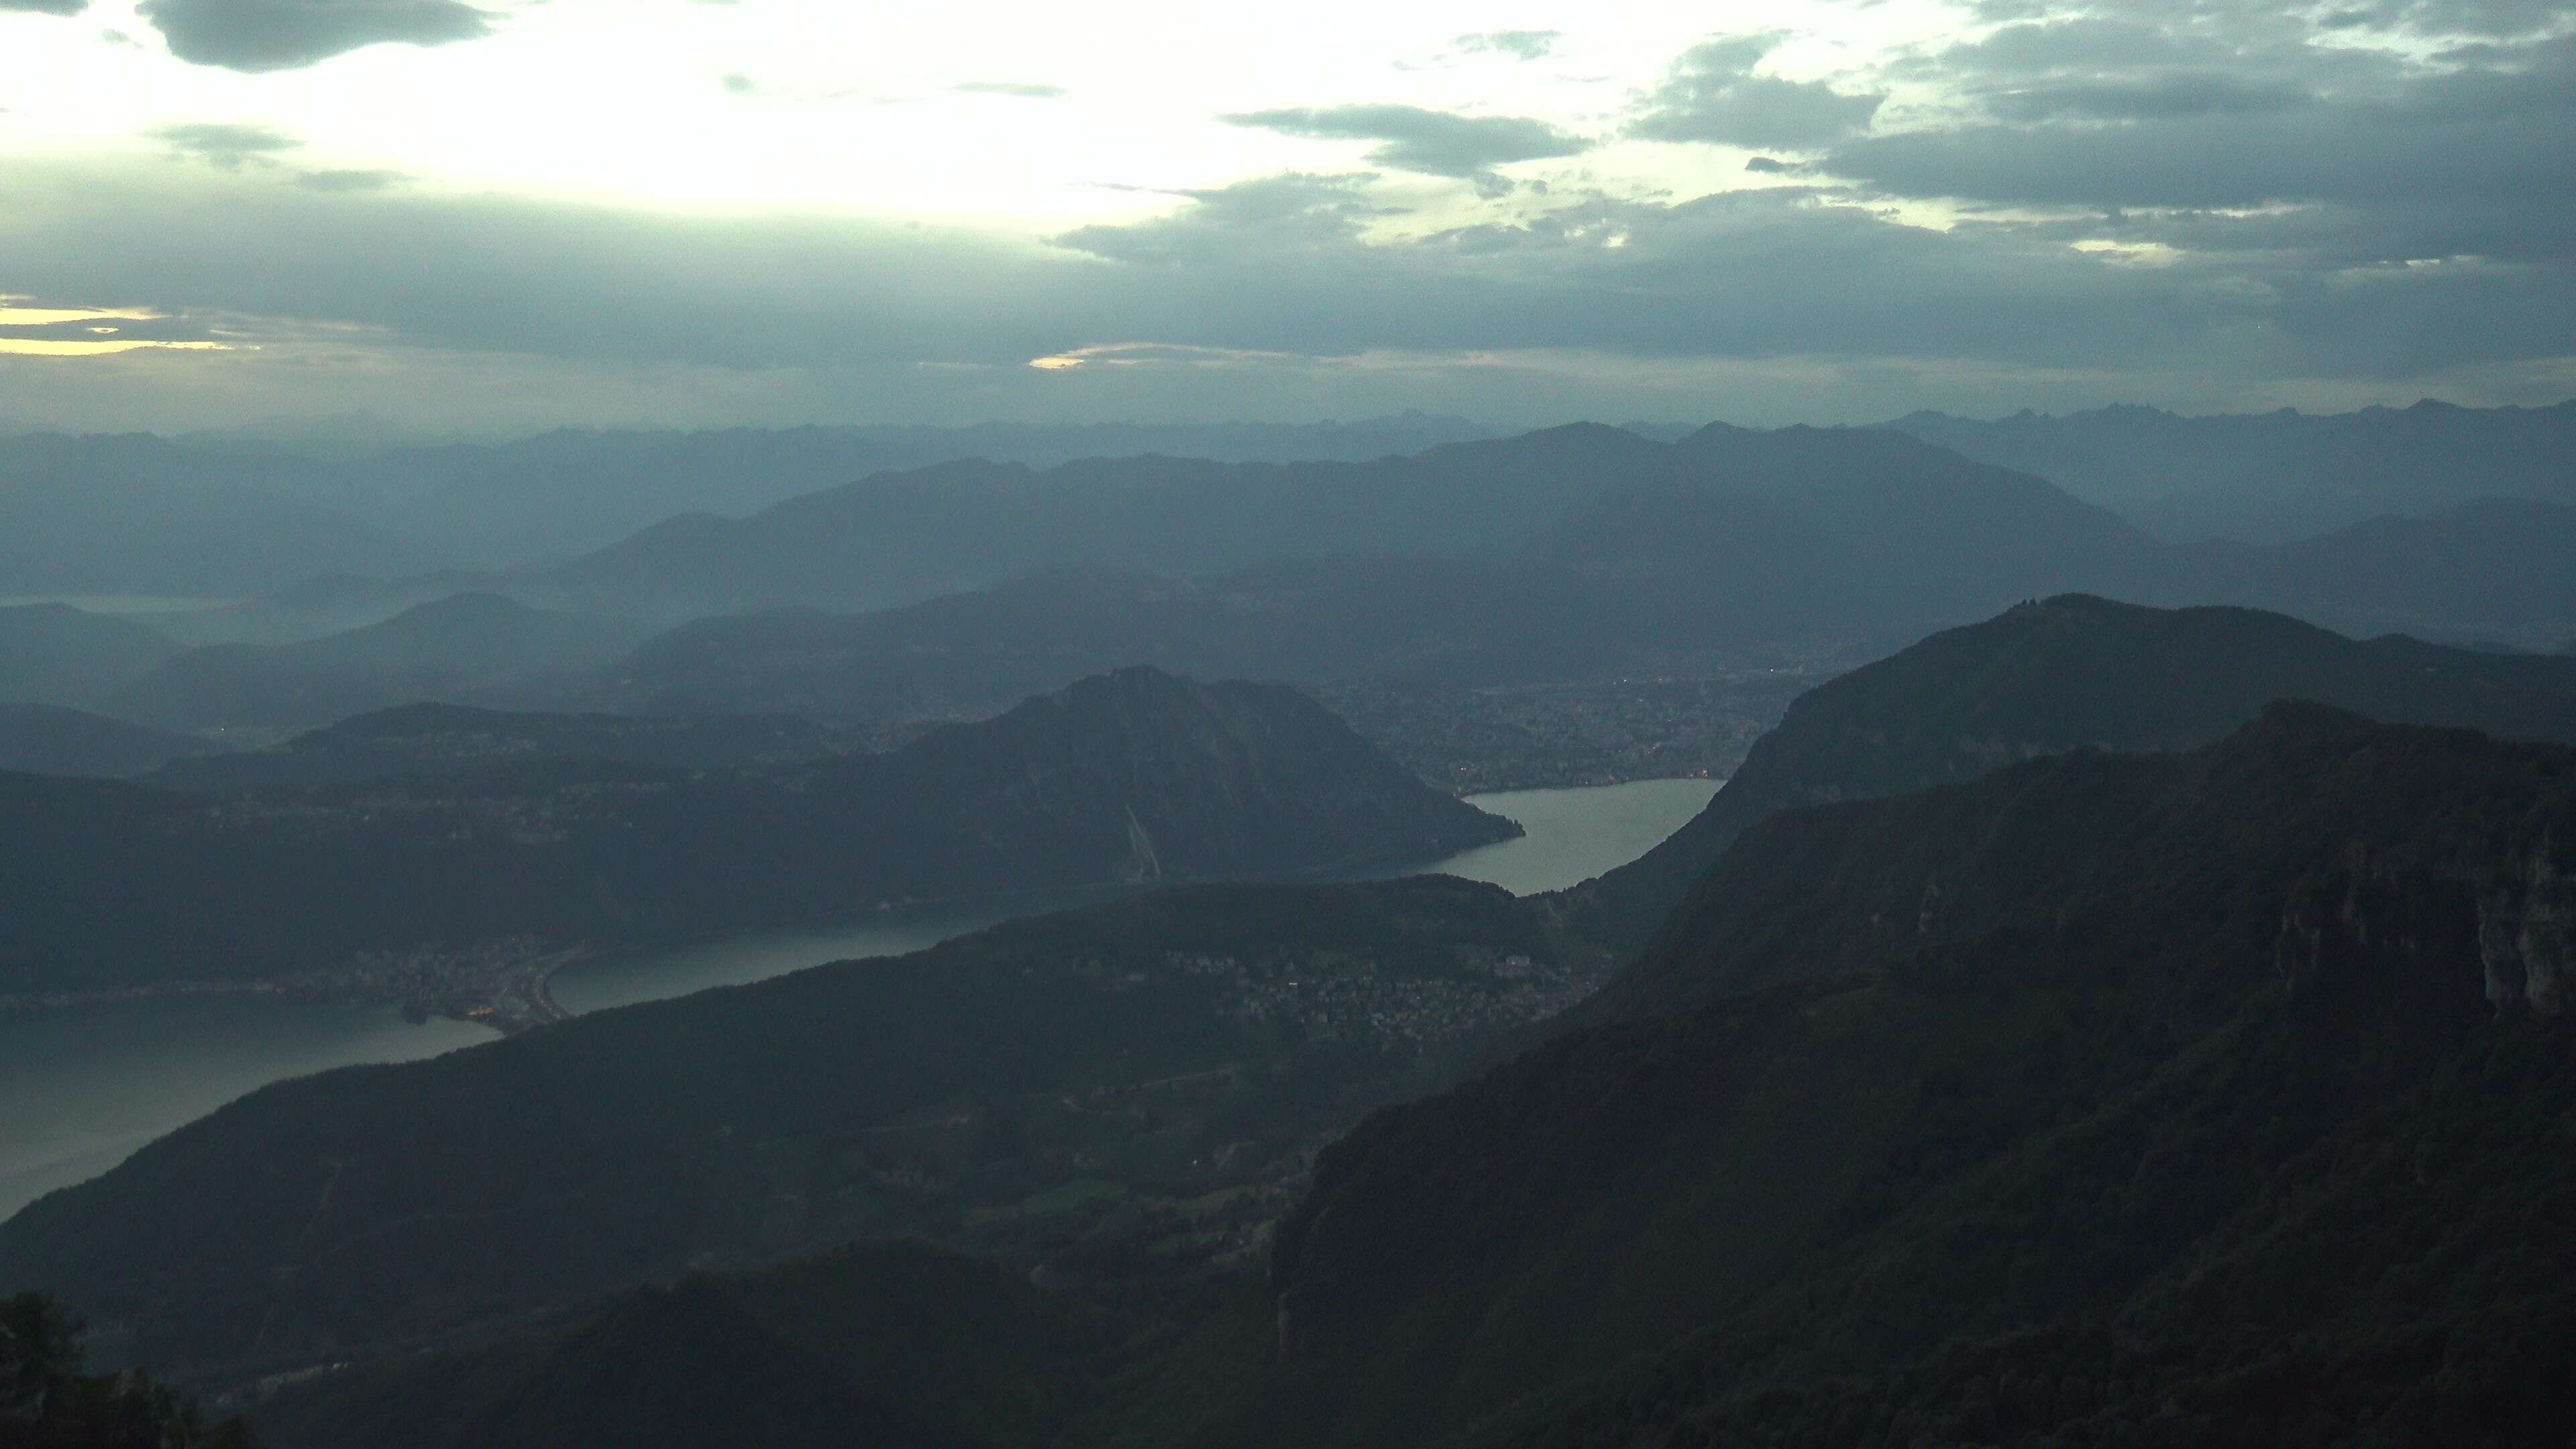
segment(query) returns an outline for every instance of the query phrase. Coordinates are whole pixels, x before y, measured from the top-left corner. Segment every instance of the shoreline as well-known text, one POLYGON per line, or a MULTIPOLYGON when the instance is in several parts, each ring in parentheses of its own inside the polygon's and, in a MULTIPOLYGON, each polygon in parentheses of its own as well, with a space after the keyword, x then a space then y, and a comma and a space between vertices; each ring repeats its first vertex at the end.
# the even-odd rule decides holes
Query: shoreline
MULTIPOLYGON (((575 1017, 553 994, 554 976, 567 967, 708 944, 762 932, 970 912, 1003 920, 1099 905, 1146 891, 1234 878, 1168 878, 876 903, 871 907, 748 924, 686 936, 602 947, 518 937, 461 948, 373 952, 341 967, 254 978, 165 980, 113 988, 0 996, 0 1020, 127 1008, 196 999, 242 997, 357 1007, 391 1007, 413 1022, 442 1018, 489 1029, 502 1038, 575 1017)), ((1397 861, 1361 856, 1248 879, 1287 883, 1359 882, 1423 873, 1441 861, 1397 861)), ((1620 788, 1643 783, 1697 781, 1723 786, 1723 777, 1682 774, 1514 790, 1479 790, 1485 796, 1620 788)), ((1516 821, 1513 836, 1456 852, 1465 854, 1528 836, 1516 821)))
POLYGON ((499 960, 489 951, 473 958, 445 953, 385 956, 334 971, 313 971, 259 978, 161 981, 116 988, 0 997, 0 1020, 32 1019, 50 1015, 110 1011, 192 1000, 259 998, 301 1004, 393 1009, 414 1024, 436 1018, 487 1028, 504 1037, 572 1017, 550 993, 556 971, 600 954, 586 945, 532 950, 533 942, 506 942, 499 960), (381 979, 389 963, 399 963, 408 978, 399 984, 381 979))

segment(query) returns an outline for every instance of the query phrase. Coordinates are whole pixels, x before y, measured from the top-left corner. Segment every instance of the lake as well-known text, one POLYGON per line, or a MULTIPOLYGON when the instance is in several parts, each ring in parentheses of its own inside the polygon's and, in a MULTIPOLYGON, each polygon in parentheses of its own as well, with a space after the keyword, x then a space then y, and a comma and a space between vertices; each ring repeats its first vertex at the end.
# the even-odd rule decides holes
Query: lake
POLYGON ((1481 847, 1410 873, 1442 872, 1499 885, 1519 895, 1564 889, 1640 857, 1702 811, 1722 782, 1702 779, 1633 781, 1609 786, 1505 792, 1469 797, 1470 803, 1523 825, 1524 838, 1481 847))
POLYGON ((271 1081, 362 1063, 410 1060, 492 1040, 488 1029, 452 1020, 406 1023, 392 1007, 358 1008, 241 996, 192 998, 0 1021, 0 1218, 46 1192, 92 1177, 121 1161, 144 1143, 271 1081))
MULTIPOLYGON (((390 1008, 356 1008, 284 1002, 262 997, 211 997, 0 1021, 0 1219, 41 1194, 103 1172, 149 1140, 271 1081, 359 1063, 418 1059, 493 1039, 484 1028, 446 1020, 407 1024, 390 1008)), ((763 979, 825 962, 907 953, 1051 903, 1032 902, 1020 911, 946 912, 761 931, 602 957, 568 966, 554 977, 553 994, 567 1010, 582 1013, 763 979)), ((1523 824, 1526 835, 1401 873, 1447 872, 1526 894, 1570 886, 1641 855, 1700 811, 1718 785, 1708 780, 1655 780, 1592 788, 1521 791, 1471 797, 1472 803, 1523 824)))

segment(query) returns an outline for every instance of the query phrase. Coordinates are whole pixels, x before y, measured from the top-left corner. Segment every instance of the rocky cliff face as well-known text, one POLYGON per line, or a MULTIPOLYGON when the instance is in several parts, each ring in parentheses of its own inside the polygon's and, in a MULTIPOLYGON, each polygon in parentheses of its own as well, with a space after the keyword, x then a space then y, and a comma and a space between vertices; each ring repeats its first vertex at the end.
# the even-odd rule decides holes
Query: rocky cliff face
POLYGON ((2375 964, 2427 969, 2474 958, 2482 972, 2485 999, 2500 1013, 2526 1012, 2553 1018, 2568 1006, 2576 962, 2576 874, 2558 860, 2546 828, 2535 839, 2501 847, 2486 839, 2468 839, 2428 855, 2419 845, 2375 848, 2352 841, 2343 863, 2297 882, 2285 901, 2275 959, 2282 981, 2293 990, 2305 989, 2375 964))
POLYGON ((2508 859, 2477 898, 2478 939, 2489 999, 2501 1009, 2524 1007, 2544 1016, 2557 1016, 2576 996, 2576 868, 2553 849, 2554 841, 2545 832, 2536 843, 2508 859))

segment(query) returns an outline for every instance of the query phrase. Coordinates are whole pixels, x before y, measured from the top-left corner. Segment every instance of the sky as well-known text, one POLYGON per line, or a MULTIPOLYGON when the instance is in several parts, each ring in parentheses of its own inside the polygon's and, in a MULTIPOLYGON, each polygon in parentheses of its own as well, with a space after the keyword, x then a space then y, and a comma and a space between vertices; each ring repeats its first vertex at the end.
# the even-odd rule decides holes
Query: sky
POLYGON ((2199 413, 2413 402, 2548 404, 2576 394, 2576 6, 2561 0, 2340 0, 2301 9, 2232 0, 1809 0, 1754 6, 1316 3, 1292 9, 1172 3, 873 5, 735 0, 0 0, 0 428, 110 430, 291 427, 356 414, 422 433, 503 435, 561 425, 1356 418, 1416 407, 1503 426, 1575 419, 1870 422, 1925 407, 1979 415, 2139 402, 2199 413))

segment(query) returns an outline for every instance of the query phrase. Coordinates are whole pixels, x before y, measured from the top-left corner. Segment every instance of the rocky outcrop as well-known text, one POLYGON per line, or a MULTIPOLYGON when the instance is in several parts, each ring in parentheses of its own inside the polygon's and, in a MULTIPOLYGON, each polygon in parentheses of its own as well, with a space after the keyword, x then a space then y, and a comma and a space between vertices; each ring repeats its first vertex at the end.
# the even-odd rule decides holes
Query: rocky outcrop
POLYGON ((2557 1016, 2576 991, 2576 868, 2557 857, 2545 831, 2538 843, 2509 863, 2477 896, 2477 933, 2488 998, 2500 1011, 2523 1007, 2545 1016, 2557 1016))

